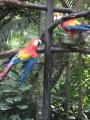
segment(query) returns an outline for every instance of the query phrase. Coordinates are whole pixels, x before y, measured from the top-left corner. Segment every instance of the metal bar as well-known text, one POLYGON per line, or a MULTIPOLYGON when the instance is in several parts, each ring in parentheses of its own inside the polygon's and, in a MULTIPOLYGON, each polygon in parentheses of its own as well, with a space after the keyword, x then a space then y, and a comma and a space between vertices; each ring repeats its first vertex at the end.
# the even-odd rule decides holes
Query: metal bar
MULTIPOLYGON (((85 48, 73 47, 69 46, 71 47, 58 46, 60 47, 51 47, 51 51, 52 53, 61 52, 66 52, 66 53, 70 52, 71 53, 76 52, 77 54, 77 52, 85 54, 90 54, 90 48, 85 48)), ((12 50, 8 51, 6 51, 0 52, 0 57, 3 58, 1 57, 5 58, 3 57, 9 57, 14 55, 17 54, 18 50, 13 51, 15 50, 10 51, 12 50)), ((45 49, 43 48, 38 48, 38 52, 40 53, 44 53, 45 49)))
POLYGON ((75 13, 76 11, 72 9, 68 8, 64 8, 63 6, 63 8, 59 7, 55 7, 57 8, 54 8, 54 12, 58 12, 65 13, 75 13))
POLYGON ((29 3, 24 3, 26 4, 22 5, 22 7, 26 6, 24 7, 34 9, 47 11, 47 7, 44 5, 40 5, 29 3))
POLYGON ((78 52, 81 53, 86 54, 90 54, 90 48, 84 48, 74 47, 68 46, 70 47, 59 46, 61 47, 53 47, 51 48, 51 52, 56 53, 56 52, 60 52, 73 53, 73 52, 78 53, 78 52))
POLYGON ((61 25, 62 19, 63 18, 60 19, 56 21, 52 24, 51 23, 48 27, 48 30, 51 31, 56 28, 60 23, 61 25))
POLYGON ((14 1, 16 0, 12 1, 14 0, 10 1, 12 0, 9 1, 5 0, 1 0, 0 3, 4 3, 1 5, 6 5, 10 6, 8 5, 12 6, 11 5, 16 7, 19 8, 17 7, 22 8, 27 8, 41 10, 45 10, 46 12, 47 9, 45 5, 39 5, 31 3, 21 2, 23 1, 16 1, 18 0, 14 1))
MULTIPOLYGON (((51 52, 54 53, 59 52, 72 53, 77 53, 90 54, 90 48, 81 48, 76 46, 74 47, 73 45, 73 47, 69 45, 66 46, 68 47, 62 46, 60 46, 56 47, 58 46, 51 47, 51 52)), ((43 48, 38 48, 38 52, 40 53, 44 53, 45 49, 43 48)), ((0 55, 0 57, 1 57, 1 56, 0 55)))
POLYGON ((51 118, 50 119, 51 115, 50 117, 51 103, 51 84, 52 70, 52 60, 51 53, 52 39, 52 31, 48 31, 48 26, 53 23, 53 0, 46 0, 47 11, 46 16, 46 23, 45 36, 45 40, 46 38, 45 43, 45 59, 44 74, 44 84, 43 99, 43 120, 50 120, 51 118))
MULTIPOLYGON (((47 7, 44 5, 38 5, 30 3, 26 3, 23 5, 22 3, 22 7, 24 7, 34 9, 47 11, 47 7)), ((75 10, 68 8, 66 8, 62 7, 64 8, 56 7, 53 9, 53 11, 58 12, 67 13, 71 13, 75 12, 75 10)))
MULTIPOLYGON (((34 9, 47 11, 47 7, 44 5, 38 5, 30 3, 25 3, 24 5, 23 3, 21 7, 24 7, 34 9)), ((71 13, 75 12, 75 10, 68 8, 66 8, 62 7, 64 8, 56 7, 52 10, 55 12, 69 13, 71 13)))
MULTIPOLYGON (((38 4, 39 5, 36 4, 23 2, 21 1, 12 1, 14 0, 10 1, 12 0, 8 1, 6 0, 2 0, 0 1, 1 5, 10 5, 11 7, 11 5, 16 7, 19 8, 27 8, 34 9, 47 11, 47 9, 46 5, 42 5, 38 4)), ((57 7, 59 8, 54 8, 53 11, 58 12, 66 13, 70 13, 74 12, 72 9, 68 8, 63 8, 57 7)))

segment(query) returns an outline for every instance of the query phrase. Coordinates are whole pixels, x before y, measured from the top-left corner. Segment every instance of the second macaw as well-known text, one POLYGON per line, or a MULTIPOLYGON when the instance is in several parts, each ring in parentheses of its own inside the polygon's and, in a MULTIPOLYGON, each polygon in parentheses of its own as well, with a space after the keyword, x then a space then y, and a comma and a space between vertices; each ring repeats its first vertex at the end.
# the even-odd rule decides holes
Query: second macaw
POLYGON ((10 61, 7 66, 0 74, 0 79, 4 78, 6 75, 10 70, 13 66, 21 62, 23 63, 23 66, 22 66, 24 70, 23 71, 21 75, 20 85, 24 83, 24 81, 26 81, 28 76, 31 71, 34 64, 36 63, 38 55, 37 50, 39 43, 41 43, 41 40, 39 39, 34 39, 31 41, 32 42, 28 44, 28 46, 18 51, 18 52, 10 61))
POLYGON ((67 32, 69 32, 73 37, 73 35, 81 32, 82 34, 82 32, 89 33, 90 35, 90 25, 88 24, 82 23, 80 22, 76 19, 68 19, 70 20, 66 20, 61 23, 61 27, 67 32))

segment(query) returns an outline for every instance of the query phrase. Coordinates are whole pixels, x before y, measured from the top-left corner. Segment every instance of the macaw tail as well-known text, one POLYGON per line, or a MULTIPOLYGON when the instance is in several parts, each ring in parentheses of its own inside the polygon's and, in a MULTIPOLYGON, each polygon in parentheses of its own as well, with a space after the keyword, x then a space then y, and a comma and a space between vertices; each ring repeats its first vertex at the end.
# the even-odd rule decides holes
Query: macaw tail
POLYGON ((13 64, 9 64, 0 74, 0 80, 2 80, 10 70, 12 68, 13 64))
POLYGON ((10 70, 12 67, 14 65, 20 62, 20 59, 17 58, 17 53, 10 61, 8 65, 6 67, 0 74, 0 80, 2 80, 10 70))
POLYGON ((28 60, 24 62, 23 69, 24 69, 22 73, 21 74, 21 79, 19 85, 21 86, 27 79, 29 75, 32 70, 34 64, 36 63, 37 59, 33 58, 33 59, 28 60))
POLYGON ((89 34, 90 34, 90 30, 89 30, 87 31, 85 32, 89 34))
POLYGON ((90 28, 90 24, 82 23, 84 24, 80 24, 85 27, 90 28))

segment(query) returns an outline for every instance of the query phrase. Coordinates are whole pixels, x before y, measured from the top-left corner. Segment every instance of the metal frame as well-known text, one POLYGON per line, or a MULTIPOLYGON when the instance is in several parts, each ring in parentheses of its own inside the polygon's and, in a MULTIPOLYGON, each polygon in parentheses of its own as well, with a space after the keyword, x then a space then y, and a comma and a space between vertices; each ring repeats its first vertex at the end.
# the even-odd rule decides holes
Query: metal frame
MULTIPOLYGON (((56 22, 58 23, 53 24, 53 12, 55 12, 70 13, 75 12, 71 9, 67 8, 54 8, 54 0, 46 0, 46 5, 37 5, 29 3, 25 3, 20 5, 19 3, 18 6, 23 7, 29 8, 32 9, 42 10, 46 11, 46 17, 45 34, 45 49, 37 50, 40 52, 45 52, 45 58, 44 75, 44 81, 43 86, 44 84, 43 97, 43 108, 42 113, 43 111, 42 116, 43 114, 42 120, 50 120, 51 102, 51 90, 52 74, 52 52, 75 52, 88 53, 86 54, 90 53, 90 49, 88 52, 88 49, 83 49, 75 47, 66 48, 59 46, 61 47, 53 47, 52 41, 52 37, 53 29, 60 23, 60 19, 59 21, 56 22)), ((89 15, 90 14, 90 10, 89 12, 83 12, 79 14, 75 14, 77 15, 75 16, 74 17, 80 17, 84 15, 85 16, 89 15)), ((14 54, 18 51, 13 51, 12 55, 13 54, 14 54)), ((70 16, 68 16, 66 17, 69 19, 70 19, 70 16)), ((1 54, 0 55, 3 56, 2 54, 4 54, 5 57, 5 54, 3 53, 1 54)), ((72 18, 74 16, 71 16, 72 18)))
POLYGON ((52 41, 52 31, 49 31, 48 29, 49 25, 53 23, 53 8, 54 8, 53 4, 53 0, 46 0, 47 11, 46 14, 46 19, 45 34, 45 60, 44 75, 44 82, 43 86, 44 84, 43 99, 43 120, 50 120, 50 112, 51 108, 50 110, 51 106, 50 108, 51 105, 50 100, 51 102, 50 98, 51 100, 51 88, 52 74, 52 57, 51 53, 52 41))

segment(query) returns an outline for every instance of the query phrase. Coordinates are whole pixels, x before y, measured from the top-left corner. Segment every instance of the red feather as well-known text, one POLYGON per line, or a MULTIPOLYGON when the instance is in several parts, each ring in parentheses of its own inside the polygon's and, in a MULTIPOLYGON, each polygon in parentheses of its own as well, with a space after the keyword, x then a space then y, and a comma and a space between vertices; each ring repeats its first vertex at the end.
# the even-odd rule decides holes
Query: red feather
POLYGON ((10 65, 3 70, 0 74, 0 80, 8 73, 12 66, 12 64, 10 65))
POLYGON ((33 39, 31 43, 28 44, 28 46, 20 50, 19 52, 26 54, 32 55, 30 56, 33 58, 39 57, 38 56, 37 50, 38 46, 38 45, 33 44, 38 40, 40 39, 33 39))
POLYGON ((70 19, 66 21, 61 24, 61 27, 67 32, 68 32, 73 36, 76 32, 73 30, 69 30, 68 31, 67 26, 73 22, 73 19, 70 19))

